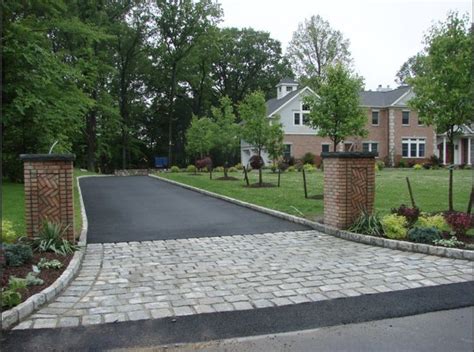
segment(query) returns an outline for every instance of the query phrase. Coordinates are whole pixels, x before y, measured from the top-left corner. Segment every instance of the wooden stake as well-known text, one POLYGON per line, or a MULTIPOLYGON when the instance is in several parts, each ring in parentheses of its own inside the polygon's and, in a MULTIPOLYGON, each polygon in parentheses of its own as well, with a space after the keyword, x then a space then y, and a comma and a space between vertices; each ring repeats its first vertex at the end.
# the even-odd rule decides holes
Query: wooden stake
POLYGON ((278 169, 278 187, 280 187, 280 177, 281 171, 282 170, 278 169))
POLYGON ((244 173, 244 178, 246 182, 246 185, 249 186, 249 181, 247 173, 247 171, 246 167, 243 167, 244 173))
POLYGON ((449 180, 448 199, 448 209, 451 213, 452 212, 454 208, 453 207, 453 169, 454 165, 451 165, 449 168, 449 180))
POLYGON ((467 210, 467 214, 471 214, 472 208, 472 206, 474 202, 474 184, 472 187, 470 196, 467 210))
POLYGON ((304 191, 305 196, 306 200, 308 198, 307 189, 306 181, 305 170, 303 166, 302 171, 303 175, 304 191))
POLYGON ((413 209, 414 208, 416 208, 416 206, 412 190, 411 185, 409 179, 409 177, 406 177, 406 181, 408 186, 409 193, 413 209))

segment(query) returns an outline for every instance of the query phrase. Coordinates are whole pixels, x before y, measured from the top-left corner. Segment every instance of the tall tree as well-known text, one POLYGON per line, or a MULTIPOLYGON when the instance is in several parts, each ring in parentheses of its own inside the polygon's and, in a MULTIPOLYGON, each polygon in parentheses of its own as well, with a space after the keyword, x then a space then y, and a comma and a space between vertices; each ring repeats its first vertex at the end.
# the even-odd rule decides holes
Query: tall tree
MULTIPOLYGON (((409 106, 417 110, 420 120, 425 124, 435 126, 438 133, 445 133, 448 139, 451 158, 454 158, 454 140, 462 125, 472 123, 474 119, 474 110, 471 74, 473 67, 472 55, 473 37, 469 32, 469 20, 467 15, 461 16, 456 13, 450 13, 446 21, 433 26, 425 38, 426 47, 420 57, 421 68, 415 77, 408 79, 408 83, 412 85, 415 95, 409 102, 409 106)), ((449 209, 453 210, 452 197, 452 187, 449 186, 449 209)))
POLYGON ((415 77, 417 73, 421 70, 422 60, 420 54, 412 56, 401 66, 399 70, 396 74, 395 82, 400 85, 404 85, 408 84, 408 80, 415 77))
POLYGON ((308 97, 307 100, 311 107, 310 118, 310 124, 316 129, 319 136, 325 137, 329 137, 333 143, 335 153, 336 153, 338 144, 348 136, 364 136, 368 133, 364 128, 366 121, 366 115, 360 106, 359 93, 363 86, 363 79, 351 73, 349 69, 338 62, 333 66, 326 68, 325 77, 321 83, 319 88, 318 97, 308 97))
POLYGON ((215 130, 214 143, 215 147, 224 157, 224 177, 227 178, 228 164, 229 158, 235 153, 238 148, 240 143, 239 132, 239 126, 236 122, 236 118, 233 110, 232 101, 227 97, 221 97, 219 106, 212 108, 212 119, 215 124, 214 132, 215 130))
POLYGON ((199 157, 202 159, 203 157, 208 155, 210 151, 215 145, 215 138, 216 130, 215 132, 216 125, 212 121, 212 120, 206 117, 200 118, 193 116, 191 123, 189 127, 186 132, 186 150, 189 155, 199 157))
POLYGON ((214 78, 216 86, 221 96, 226 96, 230 97, 235 107, 245 96, 254 91, 261 90, 267 99, 273 97, 275 93, 275 86, 282 77, 293 76, 290 66, 282 54, 281 43, 270 37, 269 33, 255 30, 251 28, 238 29, 236 28, 225 28, 221 30, 219 40, 219 53, 218 58, 214 65, 214 78))
POLYGON ((339 63, 347 65, 351 63, 351 58, 349 50, 349 40, 344 38, 341 32, 332 28, 329 22, 318 15, 310 18, 299 24, 298 28, 293 34, 293 36, 286 51, 294 71, 301 81, 317 89, 324 77, 327 67, 339 63))
POLYGON ((163 61, 168 73, 167 80, 169 87, 167 94, 168 105, 167 109, 168 135, 168 154, 169 162, 172 163, 173 157, 173 122, 178 118, 175 115, 175 103, 178 79, 183 60, 189 55, 201 36, 205 34, 208 28, 216 25, 220 20, 222 12, 220 6, 211 0, 200 0, 196 2, 192 0, 156 0, 156 12, 154 18, 154 24, 157 30, 157 38, 156 42, 163 50, 164 55, 163 61))
MULTIPOLYGON (((243 140, 253 146, 257 152, 258 157, 262 159, 262 152, 268 149, 269 146, 273 147, 275 141, 281 139, 277 136, 283 135, 282 125, 276 121, 274 123, 267 117, 266 110, 265 98, 262 92, 257 91, 248 95, 239 106, 239 110, 242 120, 242 126, 241 133, 243 140)), ((262 167, 259 170, 259 185, 262 186, 262 167)))
POLYGON ((454 139, 459 131, 460 127, 464 124, 473 122, 474 108, 471 89, 472 51, 473 39, 469 32, 469 24, 467 16, 460 16, 456 13, 451 13, 445 22, 433 26, 425 38, 426 46, 420 57, 421 68, 415 77, 407 80, 412 86, 416 96, 409 101, 410 106, 417 110, 422 123, 435 126, 438 133, 446 133, 451 151, 451 158, 454 154, 454 139))

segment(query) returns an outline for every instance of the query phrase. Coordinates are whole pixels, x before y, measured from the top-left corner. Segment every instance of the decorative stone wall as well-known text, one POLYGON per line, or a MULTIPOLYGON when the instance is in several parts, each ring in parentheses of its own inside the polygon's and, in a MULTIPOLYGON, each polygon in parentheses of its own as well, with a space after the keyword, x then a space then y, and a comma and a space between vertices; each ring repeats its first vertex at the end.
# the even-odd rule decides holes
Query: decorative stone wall
POLYGON ((146 169, 121 169, 119 170, 115 170, 114 173, 115 176, 148 176, 149 172, 150 174, 152 170, 146 169))
POLYGON ((67 228, 65 235, 68 240, 74 240, 74 215, 73 192, 73 162, 76 157, 72 154, 23 154, 19 157, 24 161, 24 176, 26 231, 29 237, 36 235, 41 228, 44 221, 48 221, 58 223, 67 228))
POLYGON ((375 158, 378 153, 348 152, 340 152, 336 153, 322 153, 324 168, 324 224, 341 229, 347 229, 361 213, 364 209, 372 213, 374 203, 375 189, 375 158))

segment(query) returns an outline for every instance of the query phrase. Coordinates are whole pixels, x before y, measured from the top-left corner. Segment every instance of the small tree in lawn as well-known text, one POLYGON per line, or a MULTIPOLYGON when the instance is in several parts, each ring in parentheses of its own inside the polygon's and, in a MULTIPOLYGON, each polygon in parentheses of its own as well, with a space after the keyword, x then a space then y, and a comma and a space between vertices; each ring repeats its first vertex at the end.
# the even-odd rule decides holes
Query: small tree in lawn
POLYGON ((337 151, 337 145, 348 136, 365 136, 368 132, 364 129, 367 119, 366 115, 360 107, 359 93, 363 86, 363 79, 351 73, 349 69, 339 63, 327 68, 326 75, 320 86, 318 93, 319 97, 307 97, 307 102, 311 106, 310 119, 311 126, 316 129, 319 136, 330 138, 334 146, 334 151, 337 151))
MULTIPOLYGON (((281 126, 279 123, 272 125, 270 120, 267 116, 266 111, 265 99, 262 92, 257 91, 249 94, 239 106, 239 110, 243 123, 241 131, 242 138, 256 149, 258 157, 261 158, 263 150, 268 149, 276 138, 275 135, 278 129, 282 135, 281 126)), ((259 168, 259 186, 262 186, 262 168, 259 168)))
POLYGON ((189 127, 186 132, 186 152, 190 155, 196 157, 202 158, 208 155, 210 151, 214 146, 215 126, 213 122, 208 118, 204 117, 200 118, 193 116, 189 127))
MULTIPOLYGON (((469 21, 467 16, 460 18, 457 13, 451 13, 445 22, 432 27, 425 39, 426 45, 424 52, 419 55, 420 67, 413 78, 406 80, 412 86, 416 96, 409 101, 409 106, 417 110, 420 120, 427 125, 434 125, 438 133, 446 133, 451 157, 454 158, 454 139, 459 132, 459 128, 464 124, 473 123, 474 110, 472 78, 471 74, 473 67, 472 49, 473 45, 473 34, 469 34, 469 21)), ((450 173, 449 192, 449 210, 453 210, 452 191, 452 173, 450 173)))
POLYGON ((212 119, 215 125, 214 128, 214 146, 221 152, 225 159, 224 168, 224 177, 228 178, 228 160, 239 146, 240 141, 239 136, 239 125, 235 122, 236 118, 234 113, 231 99, 226 96, 220 99, 220 107, 212 107, 212 119))
POLYGON ((277 160, 283 155, 283 143, 284 135, 282 125, 279 120, 279 118, 273 118, 271 121, 271 129, 269 139, 266 150, 270 158, 272 159, 273 164, 274 168, 277 160))

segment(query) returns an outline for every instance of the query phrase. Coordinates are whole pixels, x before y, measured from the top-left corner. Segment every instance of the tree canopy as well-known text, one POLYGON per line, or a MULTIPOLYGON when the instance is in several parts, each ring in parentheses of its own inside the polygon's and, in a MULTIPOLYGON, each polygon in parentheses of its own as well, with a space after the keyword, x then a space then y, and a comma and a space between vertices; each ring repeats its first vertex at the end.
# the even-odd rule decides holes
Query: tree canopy
POLYGON ((300 80, 304 83, 308 84, 317 89, 325 75, 326 68, 337 63, 341 63, 347 65, 351 63, 351 57, 349 49, 349 40, 344 38, 341 32, 332 28, 329 22, 318 15, 311 17, 298 25, 298 29, 295 31, 287 49, 287 55, 294 71, 300 80))
POLYGON ((325 77, 320 86, 318 93, 318 97, 308 97, 307 100, 311 107, 310 118, 310 123, 320 137, 329 137, 333 143, 334 151, 337 151, 337 146, 341 142, 348 136, 365 136, 368 132, 364 129, 367 119, 366 115, 360 106, 359 93, 363 86, 363 79, 354 74, 346 67, 339 63, 326 69, 325 77))

